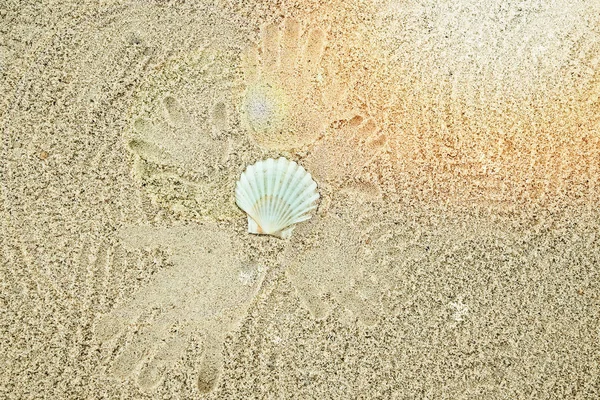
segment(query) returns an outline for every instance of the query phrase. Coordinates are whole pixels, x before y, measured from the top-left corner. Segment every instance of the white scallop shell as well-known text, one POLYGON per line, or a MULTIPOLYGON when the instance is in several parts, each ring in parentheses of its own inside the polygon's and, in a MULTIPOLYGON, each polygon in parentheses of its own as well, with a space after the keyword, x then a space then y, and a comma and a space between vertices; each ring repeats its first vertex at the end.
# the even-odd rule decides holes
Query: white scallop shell
POLYGON ((236 204, 248 214, 248 232, 255 234, 267 234, 282 238, 289 238, 296 224, 311 218, 310 212, 317 207, 315 203, 319 198, 316 184, 309 173, 301 166, 282 157, 277 160, 271 158, 256 163, 247 167, 236 185, 236 204))

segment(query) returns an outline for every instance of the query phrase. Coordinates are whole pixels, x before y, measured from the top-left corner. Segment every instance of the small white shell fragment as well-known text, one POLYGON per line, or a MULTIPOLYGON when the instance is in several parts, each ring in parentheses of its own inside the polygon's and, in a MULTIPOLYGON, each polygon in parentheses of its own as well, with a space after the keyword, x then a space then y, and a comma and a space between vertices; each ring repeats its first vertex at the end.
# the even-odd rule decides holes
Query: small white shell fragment
POLYGON ((237 183, 235 192, 237 205, 248 214, 248 232, 255 234, 266 234, 285 239, 290 237, 296 224, 311 218, 310 212, 317 208, 316 201, 320 198, 316 184, 309 173, 295 162, 282 157, 276 160, 270 158, 248 166, 237 183))

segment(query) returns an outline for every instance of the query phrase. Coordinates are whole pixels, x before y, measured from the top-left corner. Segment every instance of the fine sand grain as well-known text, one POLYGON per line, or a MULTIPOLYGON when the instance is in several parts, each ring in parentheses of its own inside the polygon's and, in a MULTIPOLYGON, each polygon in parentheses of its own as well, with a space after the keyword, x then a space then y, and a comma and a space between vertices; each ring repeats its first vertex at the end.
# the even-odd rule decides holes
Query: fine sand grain
POLYGON ((474 0, 280 1, 8 1, 0 4, 0 398, 13 399, 313 399, 522 399, 600 399, 600 5, 595 1, 474 0), (247 216, 235 205, 234 184, 248 164, 280 155, 297 162, 313 175, 322 197, 312 219, 297 226, 289 240, 247 234, 247 216))

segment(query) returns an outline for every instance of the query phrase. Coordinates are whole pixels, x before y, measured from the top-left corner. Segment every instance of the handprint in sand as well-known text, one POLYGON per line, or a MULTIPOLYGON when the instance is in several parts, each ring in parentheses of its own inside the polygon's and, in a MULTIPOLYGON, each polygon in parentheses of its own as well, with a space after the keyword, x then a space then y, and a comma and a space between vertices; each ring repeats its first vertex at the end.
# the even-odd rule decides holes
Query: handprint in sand
POLYGON ((320 186, 328 186, 334 189, 346 185, 355 183, 361 173, 361 169, 365 167, 373 160, 380 156, 384 150, 388 138, 381 132, 373 118, 364 118, 357 115, 350 119, 337 121, 335 126, 327 130, 326 135, 311 147, 310 152, 302 163, 311 173, 320 186))
POLYGON ((167 228, 144 226, 129 227, 121 231, 120 235, 126 246, 133 248, 161 248, 169 251, 172 265, 158 272, 151 284, 140 289, 131 300, 103 317, 96 327, 96 335, 106 349, 117 353, 110 370, 111 374, 122 380, 134 375, 141 389, 149 392, 160 384, 165 375, 183 356, 193 336, 202 336, 202 353, 198 365, 198 389, 202 392, 209 392, 216 383, 221 370, 221 354, 223 338, 240 320, 260 287, 265 271, 250 259, 239 255, 247 253, 240 249, 240 243, 232 239, 236 234, 226 228, 213 223, 177 225, 167 228), (124 343, 118 340, 125 337, 124 343))
POLYGON ((207 46, 166 60, 153 69, 136 89, 135 102, 131 109, 131 123, 124 133, 125 146, 133 156, 133 176, 144 188, 146 193, 154 202, 188 220, 208 216, 219 219, 229 219, 236 215, 237 209, 227 188, 234 184, 235 176, 227 172, 228 168, 236 165, 232 160, 236 153, 235 147, 240 135, 232 127, 234 123, 232 83, 234 79, 234 63, 237 59, 233 51, 207 46))
POLYGON ((284 254, 284 262, 286 273, 304 304, 315 318, 326 318, 333 308, 340 306, 349 311, 364 324, 371 325, 376 322, 377 311, 372 305, 372 301, 364 296, 361 290, 361 280, 364 273, 372 268, 373 261, 369 249, 369 230, 375 218, 373 212, 377 207, 377 200, 362 190, 348 189, 337 199, 333 202, 337 204, 326 206, 329 210, 323 210, 306 223, 298 226, 284 254))
POLYGON ((287 17, 280 25, 270 24, 261 28, 261 43, 250 47, 243 60, 243 69, 246 88, 242 106, 243 119, 258 144, 269 149, 296 149, 312 143, 322 135, 325 129, 334 119, 340 103, 345 95, 345 88, 334 72, 331 61, 324 66, 323 59, 327 38, 326 31, 319 27, 305 28, 296 20, 287 17))

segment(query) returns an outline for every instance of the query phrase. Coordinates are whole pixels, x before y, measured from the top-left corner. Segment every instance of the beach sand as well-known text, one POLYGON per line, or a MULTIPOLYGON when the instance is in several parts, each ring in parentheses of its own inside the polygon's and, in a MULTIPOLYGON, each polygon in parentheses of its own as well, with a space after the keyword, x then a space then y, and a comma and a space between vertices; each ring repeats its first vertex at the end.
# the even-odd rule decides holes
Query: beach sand
POLYGON ((29 3, 11 1, 0 3, 0 147, 0 397, 8 399, 271 399, 522 399, 596 399, 600 390, 600 4, 588 1, 407 0, 349 1, 45 1, 29 3), (298 225, 288 240, 247 234, 247 216, 235 205, 234 185, 249 163, 280 155, 300 163, 316 179, 321 197, 313 218, 298 225))

